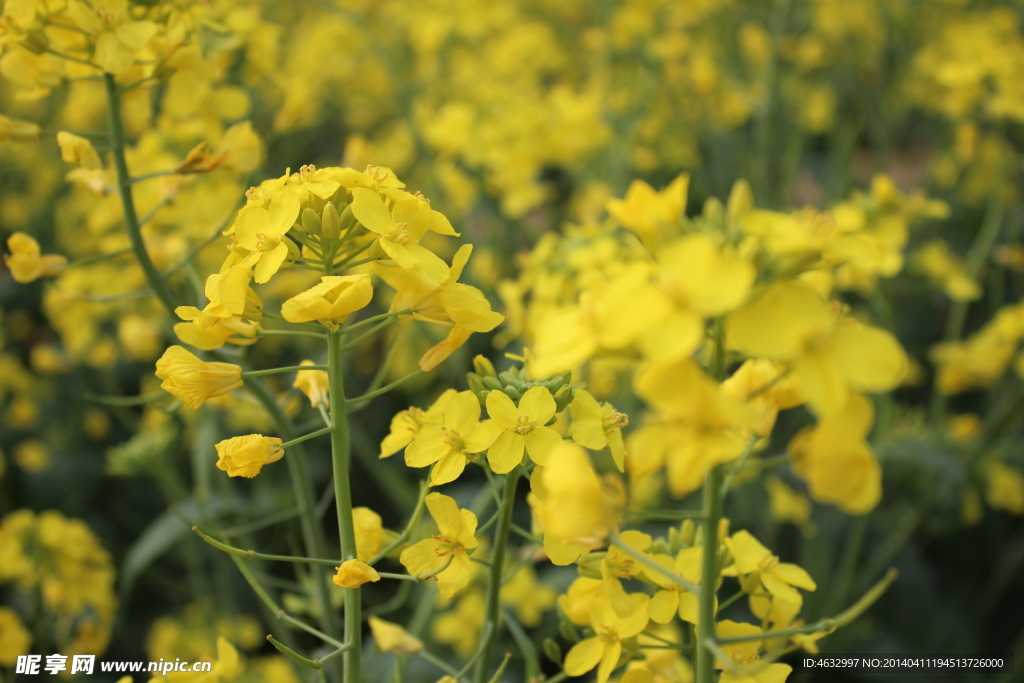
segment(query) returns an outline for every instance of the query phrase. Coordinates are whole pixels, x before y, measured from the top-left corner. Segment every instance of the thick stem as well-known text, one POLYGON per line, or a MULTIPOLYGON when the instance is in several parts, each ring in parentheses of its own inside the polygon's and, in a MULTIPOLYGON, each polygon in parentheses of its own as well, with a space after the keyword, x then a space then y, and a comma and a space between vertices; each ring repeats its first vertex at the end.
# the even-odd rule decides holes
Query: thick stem
POLYGON ((512 518, 516 488, 520 472, 518 468, 505 475, 505 484, 500 513, 493 540, 493 549, 490 561, 485 618, 486 639, 474 675, 474 683, 485 683, 490 679, 488 675, 495 642, 499 635, 501 614, 500 605, 500 590, 502 585, 507 544, 512 525, 512 518))
POLYGON ((709 474, 705 482, 703 492, 703 548, 702 571, 698 601, 698 646, 696 650, 696 683, 711 683, 714 678, 714 654, 703 643, 713 643, 716 637, 715 630, 715 598, 717 579, 718 529, 721 512, 722 466, 716 466, 709 474))
POLYGON ((132 195, 132 182, 128 170, 125 155, 120 96, 113 74, 104 73, 104 81, 107 95, 110 147, 114 161, 123 212, 124 221, 130 240, 132 248, 150 286, 154 293, 160 300, 171 316, 175 317, 174 310, 178 304, 177 299, 152 261, 146 249, 132 195))
MULTIPOLYGON (((342 361, 345 333, 339 330, 330 332, 328 340, 329 391, 332 426, 331 439, 334 486, 343 561, 357 558, 353 520, 350 478, 350 448, 342 361)), ((351 649, 343 655, 344 683, 359 683, 361 667, 361 589, 344 590, 344 642, 351 644, 351 649)))

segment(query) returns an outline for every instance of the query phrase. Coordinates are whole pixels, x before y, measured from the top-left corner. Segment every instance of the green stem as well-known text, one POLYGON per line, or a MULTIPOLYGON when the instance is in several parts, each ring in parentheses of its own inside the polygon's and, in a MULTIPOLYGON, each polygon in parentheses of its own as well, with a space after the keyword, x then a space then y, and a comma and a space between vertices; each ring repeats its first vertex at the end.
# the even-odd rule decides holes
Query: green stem
POLYGON ((412 313, 411 309, 403 309, 403 310, 385 313, 365 319, 348 327, 346 331, 349 334, 364 327, 368 326, 379 321, 388 320, 399 316, 411 314, 412 313))
POLYGON ((134 252, 130 246, 113 252, 94 255, 73 261, 68 264, 68 268, 80 267, 125 255, 134 252))
POLYGON ((698 646, 696 650, 696 662, 695 683, 711 683, 714 678, 714 654, 704 643, 715 643, 715 593, 718 576, 717 562, 718 540, 718 528, 721 515, 722 466, 716 466, 710 472, 705 482, 703 492, 703 544, 702 571, 698 601, 698 646))
POLYGON ((823 619, 808 625, 787 629, 771 631, 761 633, 719 637, 715 642, 719 644, 765 640, 814 633, 831 633, 841 627, 848 625, 862 614, 882 596, 891 584, 898 576, 897 570, 891 568, 887 574, 856 602, 837 616, 823 619))
POLYGON ((289 658, 298 663, 311 669, 320 670, 322 667, 322 662, 309 659, 299 654, 285 645, 274 639, 272 635, 268 635, 266 638, 277 650, 289 658))
POLYGON ((264 311, 261 315, 265 318, 281 322, 286 322, 296 327, 304 329, 314 330, 320 332, 324 332, 325 330, 324 326, 312 323, 294 323, 289 321, 282 316, 264 311))
POLYGON ((274 330, 262 329, 257 332, 258 336, 289 336, 306 337, 320 339, 326 339, 326 334, 319 332, 314 332, 298 330, 274 330))
POLYGON ((637 551, 625 543, 616 535, 609 536, 609 543, 647 567, 661 574, 682 588, 698 594, 702 593, 702 588, 654 561, 647 556, 637 551))
POLYGON ((720 494, 723 499, 726 496, 739 472, 743 469, 748 459, 752 452, 757 441, 757 435, 752 435, 747 446, 736 465, 733 466, 725 477, 720 494))
MULTIPOLYGON (((352 508, 350 477, 350 446, 347 420, 343 370, 343 359, 344 331, 330 331, 328 338, 328 363, 330 406, 332 423, 331 438, 333 472, 342 560, 357 558, 352 508)), ((344 640, 352 645, 352 650, 344 654, 344 683, 359 683, 361 676, 361 638, 362 634, 361 615, 361 588, 344 591, 344 640)))
POLYGON ((296 438, 282 444, 280 448, 286 449, 310 439, 329 433, 333 431, 333 427, 326 427, 324 428, 296 438))
POLYGON ((291 372, 296 372, 304 370, 328 370, 328 366, 312 365, 298 366, 290 366, 274 368, 263 370, 242 372, 242 379, 291 372))
POLYGON ((429 490, 429 486, 426 480, 421 482, 419 496, 416 505, 407 525, 401 534, 391 543, 386 547, 377 553, 368 563, 371 567, 385 557, 408 540, 412 533, 418 526, 421 519, 425 505, 425 498, 429 490))
POLYGON ((160 171, 132 177, 129 180, 132 184, 159 177, 174 175, 179 174, 175 171, 171 170, 163 170, 165 171, 160 171))
POLYGON ((501 506, 501 516, 498 521, 493 540, 493 548, 490 564, 486 601, 485 624, 490 627, 480 658, 475 670, 474 679, 475 683, 486 683, 496 640, 499 636, 501 615, 500 604, 500 591, 503 577, 505 556, 512 524, 516 487, 520 473, 518 468, 505 475, 505 482, 501 506))
POLYGON ((265 554, 256 552, 252 550, 245 550, 220 542, 201 531, 198 527, 193 526, 191 530, 201 537, 205 542, 214 547, 233 556, 248 560, 260 560, 315 564, 338 566, 342 560, 265 554))
POLYGON ((418 370, 379 389, 367 393, 361 396, 352 399, 347 402, 347 405, 352 405, 364 402, 386 393, 426 374, 424 370, 418 370))
POLYGON ((156 267, 148 254, 141 232, 132 193, 132 181, 129 174, 125 154, 124 133, 119 92, 114 76, 105 72, 104 79, 107 95, 108 113, 110 133, 110 147, 114 160, 123 213, 124 222, 136 257, 150 287, 172 317, 176 317, 174 311, 178 304, 177 299, 156 267))
MULTIPOLYGON (((392 323, 394 319, 388 319, 381 322, 346 344, 342 348, 343 353, 356 347, 359 343, 372 336, 392 323)), ((346 333, 353 331, 349 329, 346 333)))

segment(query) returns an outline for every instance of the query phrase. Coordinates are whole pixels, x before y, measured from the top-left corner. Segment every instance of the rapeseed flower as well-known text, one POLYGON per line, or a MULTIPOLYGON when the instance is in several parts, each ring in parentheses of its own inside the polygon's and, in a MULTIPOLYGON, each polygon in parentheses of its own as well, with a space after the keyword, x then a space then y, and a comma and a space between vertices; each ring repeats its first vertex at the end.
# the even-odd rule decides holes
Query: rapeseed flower
POLYGON ((286 452, 281 448, 282 442, 280 438, 264 436, 260 434, 249 434, 251 435, 233 437, 219 442, 216 446, 218 456, 217 467, 232 477, 238 476, 252 478, 259 474, 263 466, 280 460, 286 452))
POLYGON ((419 575, 436 571, 447 563, 447 567, 435 575, 441 595, 448 599, 468 584, 472 578, 472 568, 469 554, 479 546, 476 536, 477 518, 470 510, 459 509, 453 498, 435 492, 427 495, 426 500, 427 508, 438 526, 439 534, 419 542, 402 551, 400 560, 410 574, 419 575))
POLYGON ((622 641, 637 635, 645 629, 649 620, 647 609, 650 598, 644 594, 635 594, 630 596, 634 603, 634 609, 629 616, 625 618, 618 616, 608 600, 595 600, 589 622, 597 635, 578 642, 566 655, 563 665, 565 672, 570 676, 580 676, 597 667, 597 683, 606 683, 618 664, 622 651, 622 641))
POLYGON ((440 427, 428 426, 418 432, 414 440, 406 447, 405 461, 408 466, 418 468, 433 465, 430 475, 430 486, 438 486, 453 481, 461 475, 471 455, 484 451, 496 439, 493 425, 489 428, 479 421, 481 410, 480 403, 472 391, 464 391, 449 397, 444 405, 440 427))
POLYGON ((489 419, 482 424, 487 433, 495 436, 493 442, 487 445, 489 463, 494 473, 503 474, 509 472, 521 463, 525 451, 536 464, 543 465, 548 463, 551 452, 562 443, 562 438, 555 430, 545 426, 556 414, 556 404, 549 390, 544 387, 536 386, 525 392, 517 405, 504 392, 492 391, 487 395, 486 402, 489 419))
MULTIPOLYGON (((326 408, 330 408, 329 391, 329 377, 327 372, 322 370, 301 370, 296 373, 296 378, 292 386, 305 394, 313 407, 322 406, 326 408)), ((311 366, 316 364, 311 360, 305 360, 300 363, 301 366, 311 366)))
POLYGON ((241 367, 233 364, 220 362, 204 362, 182 347, 176 345, 168 348, 156 363, 156 376, 163 380, 161 388, 175 396, 193 409, 198 409, 206 400, 227 394, 242 386, 241 367))
POLYGON ((321 283, 285 301, 281 308, 282 316, 290 322, 305 322, 315 320, 333 330, 337 330, 352 312, 359 310, 369 304, 373 293, 370 276, 366 274, 347 276, 325 276, 321 278, 321 283))
POLYGON ((15 232, 7 239, 7 246, 11 253, 4 256, 4 263, 9 269, 15 281, 23 284, 31 282, 41 277, 51 277, 63 273, 67 267, 67 258, 57 255, 42 255, 40 247, 34 238, 22 232, 15 232))
POLYGON ((351 559, 344 562, 336 569, 336 573, 332 578, 333 583, 343 588, 351 589, 355 589, 368 582, 376 582, 380 581, 380 576, 375 569, 359 559, 351 559))

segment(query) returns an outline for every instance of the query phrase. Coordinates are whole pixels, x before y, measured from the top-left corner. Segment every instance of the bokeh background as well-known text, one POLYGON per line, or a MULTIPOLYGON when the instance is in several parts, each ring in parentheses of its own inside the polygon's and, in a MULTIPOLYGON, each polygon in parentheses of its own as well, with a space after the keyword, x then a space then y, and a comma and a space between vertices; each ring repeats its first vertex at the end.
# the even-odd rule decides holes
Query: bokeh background
MULTIPOLYGON (((798 478, 785 471, 749 479, 728 499, 728 517, 829 587, 807 596, 806 618, 834 615, 894 565, 901 577, 866 617, 820 642, 824 652, 1017 653, 1017 673, 993 679, 961 672, 932 680, 1024 680, 1024 525, 1024 387, 1019 349, 1024 313, 1005 313, 1024 296, 1022 170, 1024 142, 1024 4, 1013 0, 501 0, 156 2, 188 27, 192 43, 169 59, 151 47, 168 71, 130 90, 124 104, 134 175, 170 169, 200 142, 219 150, 244 136, 244 151, 208 174, 156 178, 135 188, 151 256, 176 290, 196 293, 224 256, 223 232, 250 186, 306 164, 390 167, 477 246, 464 279, 481 288, 507 321, 492 334, 477 335, 432 375, 369 405, 353 423, 355 503, 378 511, 386 528, 401 529, 416 499, 416 471, 376 456, 393 414, 412 405, 426 407, 444 386, 462 388, 474 354, 489 356, 500 369, 530 344, 541 313, 578 295, 576 277, 588 259, 610 258, 593 245, 616 229, 605 208, 639 178, 660 189, 682 173, 689 174, 688 215, 727 200, 737 181, 746 180, 758 208, 907 234, 892 263, 869 276, 853 271, 836 283, 844 299, 896 334, 915 362, 903 387, 879 400, 873 442, 884 471, 883 501, 867 515, 852 516, 807 498, 798 478)), ((201 416, 161 398, 152 365, 174 335, 130 255, 97 258, 129 247, 108 175, 63 162, 53 132, 107 130, 103 85, 46 50, 25 22, 52 1, 6 0, 0 26, 0 138, 0 237, 23 231, 74 263, 63 275, 25 285, 0 268, 0 678, 14 681, 15 615, 31 635, 30 652, 97 652, 106 660, 211 657, 222 635, 243 654, 242 682, 306 680, 263 640, 277 626, 223 556, 187 531, 195 519, 244 543, 302 554, 289 483, 274 472, 246 481, 229 480, 214 468, 212 444, 229 435, 267 428, 268 416, 243 394, 217 399, 201 416), (38 141, 26 140, 12 120, 39 123, 38 141)), ((402 595, 370 585, 366 601, 444 653, 473 651, 474 592, 443 605, 418 585, 402 595)), ((554 599, 575 574, 539 565, 540 579, 508 598, 537 642, 558 635, 554 599)), ((349 376, 367 383, 389 354, 388 377, 405 376, 436 339, 421 331, 369 342, 354 357, 349 376)), ((593 391, 631 414, 643 412, 622 367, 594 362, 585 378, 593 391)), ((295 614, 316 614, 304 572, 265 565, 258 570, 295 614)), ((245 353, 256 367, 288 365, 308 351, 301 341, 269 337, 245 353)), ((315 273, 284 271, 262 294, 269 305, 316 280, 315 273)), ((285 408, 302 425, 319 419, 284 378, 271 378, 285 408)), ((313 441, 308 448, 316 492, 330 489, 327 445, 313 441)), ((784 414, 764 458, 782 453, 807 416, 784 414)), ((855 674, 802 672, 798 666, 793 682, 864 680, 855 674)), ((470 501, 487 483, 472 474, 450 494, 470 501)), ((434 680, 436 671, 412 662, 405 680, 434 680)), ((651 507, 698 505, 650 491, 651 507)), ((387 654, 367 661, 386 674, 387 654)), ((546 674, 560 670, 540 657, 546 674)))

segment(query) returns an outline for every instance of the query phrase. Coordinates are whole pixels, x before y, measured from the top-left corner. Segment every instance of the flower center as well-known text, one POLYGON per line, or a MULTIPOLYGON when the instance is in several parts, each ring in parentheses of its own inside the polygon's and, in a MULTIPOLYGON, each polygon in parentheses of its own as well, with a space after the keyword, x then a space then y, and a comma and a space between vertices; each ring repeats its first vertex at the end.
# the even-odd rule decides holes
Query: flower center
POLYGON ((531 432, 537 425, 537 420, 531 420, 529 415, 524 414, 519 416, 516 420, 516 422, 510 429, 514 432, 521 435, 525 435, 531 432))
POLYGON ((279 245, 281 241, 281 236, 269 236, 264 233, 260 232, 256 234, 256 250, 262 252, 267 252, 271 251, 279 245))
POLYGON ((613 411, 608 415, 604 416, 603 421, 604 429, 606 433, 610 433, 616 429, 621 429, 629 425, 629 419, 626 414, 613 411))
POLYGON ((449 430, 445 430, 446 437, 444 441, 452 450, 459 453, 466 454, 467 450, 461 435, 458 431, 453 429, 449 430))
POLYGON ((439 543, 434 549, 436 555, 443 558, 454 553, 457 548, 461 545, 453 539, 440 535, 436 535, 431 537, 439 543))
POLYGON ((406 230, 408 224, 404 222, 396 223, 396 229, 385 235, 385 237, 394 244, 402 246, 410 244, 413 240, 412 236, 407 233, 406 230))

